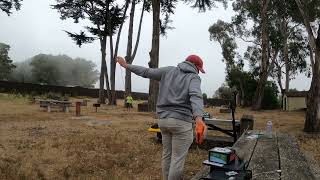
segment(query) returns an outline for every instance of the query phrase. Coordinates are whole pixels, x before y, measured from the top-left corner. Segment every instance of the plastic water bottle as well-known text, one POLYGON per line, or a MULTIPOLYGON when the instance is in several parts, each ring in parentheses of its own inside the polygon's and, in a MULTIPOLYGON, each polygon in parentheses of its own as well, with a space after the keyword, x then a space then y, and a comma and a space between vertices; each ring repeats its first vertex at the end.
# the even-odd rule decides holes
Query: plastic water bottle
POLYGON ((272 138, 272 121, 269 120, 267 123, 266 130, 266 135, 268 138, 272 138))

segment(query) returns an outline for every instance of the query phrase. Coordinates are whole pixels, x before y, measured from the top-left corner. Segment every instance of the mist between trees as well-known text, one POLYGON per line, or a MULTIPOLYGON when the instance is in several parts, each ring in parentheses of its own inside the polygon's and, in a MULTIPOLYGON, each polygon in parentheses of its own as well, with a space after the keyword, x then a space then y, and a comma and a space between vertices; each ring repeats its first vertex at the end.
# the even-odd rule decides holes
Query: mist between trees
POLYGON ((96 65, 92 62, 83 58, 76 58, 74 59, 66 55, 52 55, 40 54, 33 57, 22 62, 16 63, 14 64, 16 67, 12 72, 8 80, 12 81, 42 84, 52 85, 69 86, 78 86, 90 88, 93 88, 98 79, 98 72, 96 69, 96 65))

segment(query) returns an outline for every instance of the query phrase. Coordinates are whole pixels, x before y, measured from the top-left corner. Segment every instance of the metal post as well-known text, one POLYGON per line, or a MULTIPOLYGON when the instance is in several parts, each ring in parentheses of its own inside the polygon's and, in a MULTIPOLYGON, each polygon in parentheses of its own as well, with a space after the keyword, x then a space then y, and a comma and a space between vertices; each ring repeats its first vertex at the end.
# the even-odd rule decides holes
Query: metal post
POLYGON ((236 96, 237 92, 234 92, 234 102, 230 102, 230 106, 232 114, 232 120, 233 132, 234 144, 237 140, 237 136, 235 124, 235 117, 234 115, 236 107, 236 96))
POLYGON ((233 105, 231 108, 232 114, 232 122, 233 130, 234 144, 237 140, 237 137, 235 123, 234 111, 235 112, 233 105))
POLYGON ((81 102, 76 102, 76 116, 80 116, 81 106, 81 102))

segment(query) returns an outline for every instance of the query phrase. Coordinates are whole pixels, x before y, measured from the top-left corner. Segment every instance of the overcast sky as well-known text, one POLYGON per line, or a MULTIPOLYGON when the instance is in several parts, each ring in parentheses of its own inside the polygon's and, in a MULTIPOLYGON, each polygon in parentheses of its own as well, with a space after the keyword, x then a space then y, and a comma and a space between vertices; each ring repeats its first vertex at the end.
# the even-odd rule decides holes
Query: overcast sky
MULTIPOLYGON (((62 30, 78 32, 86 25, 86 21, 79 24, 74 24, 72 20, 61 20, 57 11, 50 8, 50 5, 54 4, 56 0, 23 0, 23 4, 21 10, 8 17, 5 13, 0 12, 0 41, 11 46, 10 54, 11 59, 15 62, 23 61, 31 57, 40 53, 56 55, 59 54, 65 54, 72 57, 82 57, 92 61, 97 64, 97 69, 100 70, 100 49, 98 41, 91 44, 83 45, 80 49, 62 30)), ((221 49, 218 43, 209 40, 208 27, 219 19, 229 21, 233 13, 231 9, 226 10, 220 6, 204 13, 198 13, 198 9, 193 9, 188 5, 180 3, 172 16, 173 23, 171 24, 175 29, 168 31, 167 37, 161 37, 160 44, 160 67, 169 65, 174 66, 181 62, 190 54, 198 54, 204 61, 204 67, 207 73, 200 75, 202 79, 202 91, 211 96, 214 92, 225 80, 225 65, 222 61, 221 49)), ((143 21, 142 32, 139 48, 133 64, 142 65, 146 66, 149 59, 149 52, 151 48, 152 22, 152 15, 147 13, 143 21)), ((148 80, 133 75, 133 91, 144 92, 148 92, 148 80)), ((299 90, 309 90, 310 80, 301 75, 291 82, 291 88, 296 88, 299 90)), ((127 29, 126 23, 122 32, 122 38, 120 44, 119 55, 125 56, 126 49, 127 29)), ((124 89, 124 71, 117 67, 116 89, 124 89)), ((137 11, 136 18, 138 18, 140 13, 140 5, 137 11)), ((244 43, 240 48, 242 50, 246 48, 244 43)), ((136 28, 138 23, 136 19, 136 28)))

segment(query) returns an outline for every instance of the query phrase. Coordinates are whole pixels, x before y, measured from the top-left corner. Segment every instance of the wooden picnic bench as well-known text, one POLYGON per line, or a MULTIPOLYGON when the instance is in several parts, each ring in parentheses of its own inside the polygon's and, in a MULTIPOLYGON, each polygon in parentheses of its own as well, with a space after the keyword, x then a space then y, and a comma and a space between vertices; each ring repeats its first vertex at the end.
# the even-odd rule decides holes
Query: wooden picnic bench
POLYGON ((69 107, 73 106, 72 105, 72 102, 68 101, 64 101, 52 100, 39 100, 40 106, 42 108, 46 108, 47 113, 48 112, 51 112, 51 109, 54 108, 62 108, 62 111, 67 112, 69 112, 69 107))
MULTIPOLYGON (((314 174, 310 167, 310 165, 301 151, 300 151, 297 143, 290 135, 281 133, 273 133, 272 138, 266 136, 263 131, 248 131, 242 135, 232 147, 235 150, 238 157, 246 162, 247 162, 246 169, 252 171, 252 179, 263 180, 275 180, 279 179, 284 180, 312 180, 316 179, 314 174)), ((191 180, 198 180, 208 175, 210 171, 210 166, 203 166, 199 172, 191 180)))

